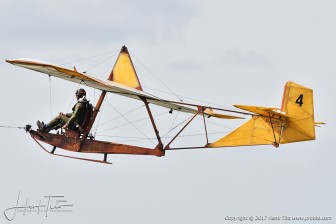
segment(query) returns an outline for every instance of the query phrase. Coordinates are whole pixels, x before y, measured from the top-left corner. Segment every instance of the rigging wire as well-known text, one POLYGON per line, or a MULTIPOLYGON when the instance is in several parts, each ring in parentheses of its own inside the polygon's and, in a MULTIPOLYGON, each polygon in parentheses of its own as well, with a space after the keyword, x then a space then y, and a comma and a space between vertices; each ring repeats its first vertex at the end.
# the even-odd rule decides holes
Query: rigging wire
MULTIPOLYGON (((224 132, 222 133, 227 133, 235 130, 238 128, 234 128, 230 127, 220 124, 208 120, 207 122, 217 126, 222 127, 229 130, 229 131, 224 132)), ((247 131, 242 131, 240 130, 239 132, 247 135, 250 136, 250 133, 247 131)), ((254 136, 254 137, 264 140, 268 140, 266 139, 265 139, 260 136, 254 136)), ((198 117, 198 118, 195 119, 202 119, 198 117)), ((188 117, 186 120, 187 120, 190 118, 188 117)), ((186 115, 182 114, 185 116, 188 116, 186 115)), ((176 128, 176 127, 177 126, 173 127, 176 128)))
MULTIPOLYGON (((100 131, 101 132, 97 132, 100 133, 105 132, 111 130, 122 127, 129 125, 129 123, 126 123, 127 124, 123 124, 115 127, 100 131)), ((132 124, 142 121, 147 120, 150 118, 146 117, 144 118, 143 118, 130 122, 130 123, 134 123, 132 124)), ((157 117, 167 113, 168 112, 162 112, 162 113, 154 115, 153 116, 153 117, 157 117)))
MULTIPOLYGON (((99 124, 100 122, 100 118, 101 120, 102 112, 104 111, 104 107, 105 105, 103 102, 102 108, 100 112, 101 112, 98 118, 97 124, 98 123, 99 124)), ((95 130, 93 136, 95 136, 97 132, 98 128, 99 125, 98 125, 96 127, 95 125, 95 130)), ((93 134, 93 131, 92 132, 93 134)))
MULTIPOLYGON (((103 124, 97 125, 95 128, 96 128, 94 136, 97 134, 97 133, 98 126, 102 125, 106 123, 111 121, 112 120, 122 117, 124 119, 129 123, 116 127, 101 131, 98 132, 99 133, 110 130, 123 126, 130 124, 131 125, 147 139, 154 144, 156 144, 153 141, 134 125, 135 122, 139 122, 140 120, 132 122, 129 121, 125 116, 125 115, 135 111, 143 107, 145 105, 143 105, 139 107, 135 108, 132 110, 128 112, 123 114, 120 112, 114 107, 105 99, 105 102, 114 110, 119 114, 119 117, 115 118, 103 123, 103 124)), ((153 115, 155 116, 153 117, 161 115, 168 112, 165 112, 157 115, 153 115)), ((85 83, 86 82, 82 80, 81 82, 82 82, 87 86, 89 86, 85 83)), ((141 119, 141 120, 145 120, 149 118, 146 117, 145 119, 141 119)), ((96 92, 95 89, 94 91, 96 92)), ((101 116, 102 112, 100 115, 101 116)))
MULTIPOLYGON (((142 140, 146 140, 146 138, 138 137, 126 136, 108 135, 97 135, 97 136, 113 138, 118 138, 131 139, 133 140, 122 140, 117 142, 137 141, 142 140)), ((202 136, 205 134, 203 133, 197 133, 193 134, 189 134, 181 135, 177 136, 177 138, 184 138, 189 137, 202 136)), ((215 135, 218 134, 229 133, 227 132, 212 132, 207 134, 211 135, 215 135)), ((167 136, 167 138, 171 138, 174 136, 167 136)), ((149 138, 155 140, 156 138, 152 137, 154 138, 149 138)))
POLYGON ((108 60, 116 55, 117 54, 114 54, 110 56, 99 62, 92 66, 88 69, 87 69, 82 73, 86 73, 90 70, 102 64, 108 60))
MULTIPOLYGON (((70 108, 73 104, 73 102, 75 98, 72 98, 71 102, 68 107, 67 112, 71 109, 70 108)), ((82 80, 81 80, 77 88, 77 91, 81 86, 82 82, 86 83, 82 80)))
POLYGON ((147 136, 138 128, 131 122, 120 112, 115 108, 106 100, 105 100, 107 104, 121 116, 131 125, 140 133, 147 139, 152 143, 155 145, 155 143, 147 136))
MULTIPOLYGON (((114 118, 100 124, 99 123, 98 121, 98 123, 98 124, 94 126, 95 132, 94 136, 95 135, 96 135, 98 128, 99 127, 119 118, 123 116, 121 115, 117 116, 119 117, 114 118)), ((146 105, 142 105, 140 106, 135 108, 127 112, 126 112, 123 114, 124 116, 133 112, 145 106, 146 105)), ((101 111, 101 112, 99 116, 99 120, 97 120, 100 121, 101 116, 104 109, 105 104, 104 103, 101 111)), ((96 91, 92 88, 94 92, 94 97, 97 94, 96 91)), ((110 130, 112 129, 108 129, 106 130, 104 130, 97 133, 103 132, 109 130, 110 130)), ((84 81, 82 82, 89 87, 84 81)), ((113 129, 115 128, 111 128, 113 129)))
POLYGON ((183 124, 193 117, 193 115, 191 115, 191 116, 184 120, 178 124, 176 125, 167 132, 164 136, 168 135, 170 132, 183 124))
MULTIPOLYGON (((118 117, 111 119, 105 122, 98 125, 97 124, 97 128, 100 126, 104 125, 112 121, 120 118, 121 117, 123 116, 118 116, 118 117)), ((140 106, 129 111, 123 114, 124 115, 130 114, 131 113, 145 106, 146 105, 141 105, 143 106, 140 106)))
MULTIPOLYGON (((194 100, 198 102, 201 102, 206 103, 211 105, 215 105, 220 107, 231 109, 236 109, 240 110, 241 109, 231 106, 226 106, 218 104, 208 101, 196 99, 191 97, 182 95, 177 95, 180 97, 187 99, 194 100)), ((166 93, 164 94, 175 95, 168 92, 160 90, 153 88, 146 87, 147 89, 152 90, 157 92, 166 93)))
POLYGON ((92 56, 85 58, 80 59, 73 61, 61 64, 59 65, 65 65, 73 63, 82 61, 90 59, 104 55, 112 53, 115 53, 119 51, 117 50, 112 50, 114 51, 109 51, 104 53, 92 56))
POLYGON ((172 93, 170 94, 172 94, 182 102, 184 101, 176 94, 165 84, 148 68, 138 59, 137 60, 136 56, 133 55, 133 58, 145 68, 149 73, 150 74, 168 90, 172 93))
MULTIPOLYGON (((96 92, 92 87, 91 89, 93 92, 93 101, 95 105, 96 103, 96 92)), ((87 85, 85 82, 84 83, 87 85)))
MULTIPOLYGON (((230 106, 231 107, 221 105, 207 101, 201 100, 196 99, 191 97, 180 95, 179 95, 174 92, 164 83, 146 66, 135 56, 133 54, 133 58, 146 69, 149 73, 150 74, 166 88, 169 92, 164 92, 166 91, 159 90, 152 88, 146 86, 147 89, 156 91, 172 95, 176 97, 180 102, 184 102, 183 101, 180 97, 184 98, 206 103, 219 106, 225 108, 233 109, 237 109, 237 108, 230 106)), ((146 91, 143 92, 145 92, 148 94, 157 98, 158 97, 146 91)), ((237 110, 241 111, 240 109, 237 110)))
POLYGON ((27 126, 22 127, 12 126, 4 125, 0 125, 0 128, 16 129, 25 129, 26 127, 27 126))
MULTIPOLYGON (((230 127, 220 124, 208 120, 207 122, 217 126, 222 127, 229 130, 230 131, 225 132, 225 133, 233 131, 237 129, 236 127, 234 128, 230 127)), ((247 131, 243 131, 239 130, 239 132, 244 134, 250 136, 250 133, 247 131)), ((259 136, 253 136, 255 137, 263 140, 267 140, 259 136)), ((202 119, 200 118, 195 118, 198 119, 202 119)))
POLYGON ((176 114, 176 115, 171 125, 169 130, 166 134, 161 137, 164 138, 164 141, 163 143, 164 145, 168 137, 167 135, 173 130, 172 128, 179 114, 179 110, 176 114))
POLYGON ((50 105, 50 119, 52 119, 53 118, 52 113, 52 86, 51 81, 51 77, 49 74, 49 99, 50 103, 49 101, 50 105))

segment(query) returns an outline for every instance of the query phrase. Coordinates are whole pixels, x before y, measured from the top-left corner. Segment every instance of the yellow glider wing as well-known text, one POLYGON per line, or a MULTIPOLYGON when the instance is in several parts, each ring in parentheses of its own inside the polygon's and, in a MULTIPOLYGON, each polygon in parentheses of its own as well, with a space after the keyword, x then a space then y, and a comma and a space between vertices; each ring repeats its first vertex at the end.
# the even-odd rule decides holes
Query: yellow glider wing
POLYGON ((189 113, 195 113, 195 110, 191 108, 183 106, 165 102, 160 102, 160 99, 153 97, 148 94, 144 92, 128 86, 115 82, 107 80, 102 80, 90 75, 82 73, 65 68, 57 66, 43 62, 37 61, 30 59, 18 59, 14 60, 7 60, 8 63, 36 71, 52 76, 76 83, 83 83, 88 86, 97 89, 121 95, 139 100, 139 97, 143 97, 151 101, 151 103, 171 109, 178 110, 189 113), (151 99, 156 99, 152 103, 151 99))
MULTIPOLYGON (((6 60, 8 63, 39 72, 69 81, 77 83, 83 83, 88 86, 97 89, 117 94, 138 100, 142 100, 138 97, 146 98, 149 103, 178 111, 195 114, 199 111, 187 106, 158 98, 141 90, 141 86, 137 79, 135 71, 129 57, 127 55, 123 55, 118 58, 117 62, 112 71, 112 81, 106 80, 102 80, 91 75, 81 73, 76 71, 76 69, 72 70, 33 59, 22 59, 6 60), (133 75, 129 75, 134 78, 133 81, 125 83, 121 77, 124 74, 129 72, 133 75), (132 68, 125 69, 121 68, 124 66, 131 66, 132 68)), ((231 119, 240 118, 235 116, 215 114, 209 114, 205 112, 206 115, 221 118, 231 119)))

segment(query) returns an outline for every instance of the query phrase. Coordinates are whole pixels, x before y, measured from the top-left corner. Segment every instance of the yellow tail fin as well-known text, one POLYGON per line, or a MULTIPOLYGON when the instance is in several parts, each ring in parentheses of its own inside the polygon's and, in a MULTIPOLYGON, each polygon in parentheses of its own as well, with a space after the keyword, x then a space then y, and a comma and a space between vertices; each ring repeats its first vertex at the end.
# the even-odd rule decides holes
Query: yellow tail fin
POLYGON ((290 118, 286 120, 285 126, 283 130, 282 136, 281 143, 287 143, 294 142, 311 140, 315 140, 315 126, 314 115, 313 94, 313 90, 297 84, 292 82, 287 82, 285 88, 283 99, 282 108, 281 110, 285 112, 290 118))
POLYGON ((274 108, 240 105, 234 105, 237 107, 256 114, 248 121, 227 135, 215 142, 207 146, 211 147, 242 146, 263 145, 272 144, 277 146, 281 143, 287 143, 311 140, 315 140, 315 124, 314 117, 313 94, 312 89, 307 88, 292 82, 286 82, 282 105, 281 112, 274 108))

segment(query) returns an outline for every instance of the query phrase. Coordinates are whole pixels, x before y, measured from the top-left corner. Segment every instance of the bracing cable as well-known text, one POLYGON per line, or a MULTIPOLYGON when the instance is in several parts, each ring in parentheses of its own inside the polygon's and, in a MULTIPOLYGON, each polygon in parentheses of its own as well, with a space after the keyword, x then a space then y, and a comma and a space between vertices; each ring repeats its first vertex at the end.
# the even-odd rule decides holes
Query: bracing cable
POLYGON ((184 101, 176 94, 164 83, 150 70, 139 60, 133 55, 133 58, 145 68, 149 73, 150 74, 159 82, 169 91, 178 99, 182 102, 184 101))
POLYGON ((51 77, 49 74, 49 99, 50 103, 49 101, 50 107, 50 119, 52 119, 53 118, 52 113, 52 88, 51 77))
POLYGON ((132 126, 147 139, 152 143, 155 145, 155 143, 146 135, 138 128, 131 122, 120 112, 115 108, 106 100, 105 100, 108 105, 114 110, 125 120, 132 126))
POLYGON ((119 50, 113 50, 111 51, 110 51, 96 55, 85 58, 80 59, 73 61, 61 64, 61 65, 65 65, 73 63, 82 61, 90 59, 104 55, 117 52, 119 50))

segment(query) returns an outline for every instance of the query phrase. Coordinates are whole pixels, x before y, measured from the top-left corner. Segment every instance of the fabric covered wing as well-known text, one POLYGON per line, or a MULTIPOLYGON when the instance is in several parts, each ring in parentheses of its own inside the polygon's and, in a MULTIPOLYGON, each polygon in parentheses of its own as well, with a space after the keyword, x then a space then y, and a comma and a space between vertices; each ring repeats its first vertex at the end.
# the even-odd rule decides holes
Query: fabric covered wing
MULTIPOLYGON (((81 73, 76 71, 61 67, 50 64, 45 62, 39 61, 32 59, 17 59, 13 60, 6 60, 8 63, 39 72, 69 81, 77 83, 82 83, 90 87, 104 91, 117 94, 138 100, 142 97, 146 98, 148 102, 159 106, 183 112, 195 114, 197 110, 186 106, 171 102, 160 99, 140 90, 112 81, 99 79, 90 75, 81 73)), ((222 117, 216 116, 214 117, 233 119, 238 117, 228 115, 223 115, 222 117)))

